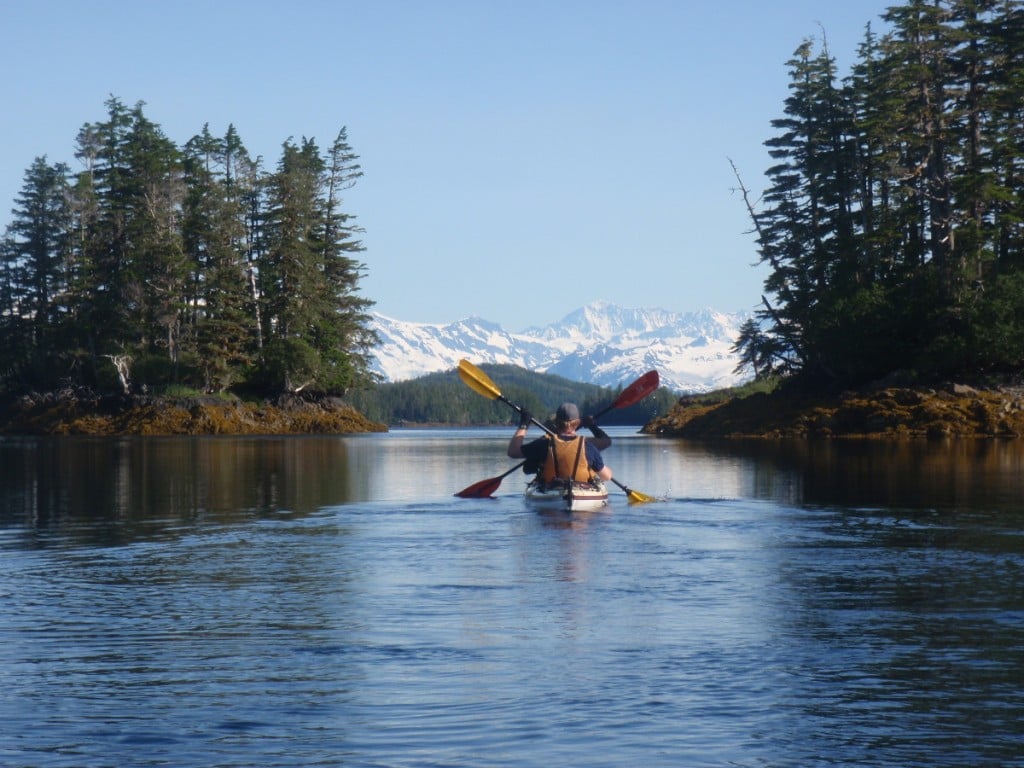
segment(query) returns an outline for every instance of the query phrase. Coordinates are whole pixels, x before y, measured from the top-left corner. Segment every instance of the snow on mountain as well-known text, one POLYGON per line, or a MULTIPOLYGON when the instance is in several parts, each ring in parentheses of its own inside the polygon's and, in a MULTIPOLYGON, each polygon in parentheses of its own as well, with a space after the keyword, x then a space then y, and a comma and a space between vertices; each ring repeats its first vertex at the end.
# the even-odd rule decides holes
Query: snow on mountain
POLYGON ((659 370, 662 385, 679 392, 700 392, 735 385, 746 379, 733 373, 738 359, 730 350, 748 314, 719 312, 708 309, 687 313, 676 313, 661 309, 627 308, 600 300, 573 311, 556 323, 515 333, 475 316, 447 324, 430 324, 402 321, 374 313, 372 326, 382 341, 374 351, 373 369, 387 381, 400 381, 454 368, 462 357, 480 363, 510 364, 575 380, 612 387, 626 384, 652 368, 659 370))

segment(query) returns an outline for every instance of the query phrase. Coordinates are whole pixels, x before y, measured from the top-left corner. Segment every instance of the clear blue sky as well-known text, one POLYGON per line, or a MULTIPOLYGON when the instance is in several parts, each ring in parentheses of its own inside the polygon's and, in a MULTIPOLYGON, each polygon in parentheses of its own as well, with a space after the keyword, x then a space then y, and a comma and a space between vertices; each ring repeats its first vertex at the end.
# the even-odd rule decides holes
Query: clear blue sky
POLYGON ((143 100, 146 114, 180 145, 208 124, 218 136, 233 122, 247 148, 272 170, 286 138, 313 137, 326 148, 343 125, 366 175, 347 195, 347 206, 366 230, 362 292, 384 315, 434 324, 476 315, 516 330, 550 322, 597 298, 636 308, 748 310, 757 306, 764 277, 728 158, 734 159, 748 187, 759 193, 769 159, 761 143, 772 134, 769 121, 781 115, 789 81, 785 63, 804 38, 825 36, 845 75, 868 24, 881 31, 880 15, 894 2, 871 0, 293 0, 287 3, 258 0, 8 0, 0 3, 2 93, 5 115, 0 124, 0 220, 4 227, 26 170, 37 155, 78 166, 72 152, 81 124, 106 119, 104 101, 112 94, 129 106, 143 100))

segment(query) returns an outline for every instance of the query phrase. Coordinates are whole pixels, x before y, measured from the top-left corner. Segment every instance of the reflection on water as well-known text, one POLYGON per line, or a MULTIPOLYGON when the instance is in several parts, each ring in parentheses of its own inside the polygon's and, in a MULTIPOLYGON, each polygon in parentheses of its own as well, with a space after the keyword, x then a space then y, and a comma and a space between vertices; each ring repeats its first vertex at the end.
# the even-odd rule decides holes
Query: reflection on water
MULTIPOLYGON (((0 522, 24 522, 43 529, 65 518, 116 522, 106 533, 131 536, 134 526, 146 527, 147 521, 189 521, 212 516, 222 520, 238 519, 254 512, 283 511, 305 513, 327 506, 363 501, 380 502, 444 498, 477 481, 497 476, 513 465, 503 454, 507 430, 398 430, 386 435, 240 438, 0 439, 0 522)), ((785 504, 939 509, 980 508, 1011 514, 1024 513, 1024 442, 983 440, 941 441, 731 441, 715 444, 659 439, 620 430, 606 458, 621 483, 661 499, 762 499, 785 504)), ((527 478, 517 471, 503 480, 498 494, 520 493, 527 478)))
POLYGON ((1024 510, 1024 441, 1014 440, 875 441, 871 440, 738 440, 707 444, 665 440, 663 444, 682 482, 692 481, 682 466, 696 462, 716 469, 720 477, 726 472, 734 482, 724 484, 729 490, 724 496, 761 498, 795 504, 901 507, 979 507, 1017 512, 1024 510))
POLYGON ((239 519, 254 510, 291 509, 306 511, 317 508, 327 498, 346 499, 351 493, 352 476, 346 471, 347 449, 344 441, 332 440, 183 438, 133 439, 8 440, 0 443, 0 481, 5 521, 23 520, 43 529, 67 519, 109 521, 113 524, 101 532, 130 536, 138 526, 151 522, 191 521, 211 514, 221 520, 239 519))
POLYGON ((1021 444, 995 441, 928 442, 798 441, 701 444, 619 433, 606 458, 621 481, 663 500, 631 507, 619 493, 607 512, 579 516, 535 514, 521 504, 522 474, 506 477, 495 499, 456 499, 453 492, 512 466, 504 452, 509 430, 415 430, 353 437, 0 440, 0 763, 48 768, 80 766, 516 766, 943 766, 1019 764, 1024 731, 1024 521, 1021 502, 1021 444))

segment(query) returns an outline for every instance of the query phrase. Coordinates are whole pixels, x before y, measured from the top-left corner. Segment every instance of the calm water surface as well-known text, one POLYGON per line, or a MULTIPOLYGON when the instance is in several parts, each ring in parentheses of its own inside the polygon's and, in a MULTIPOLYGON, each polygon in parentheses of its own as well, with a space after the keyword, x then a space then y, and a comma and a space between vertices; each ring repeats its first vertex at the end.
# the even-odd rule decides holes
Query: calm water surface
POLYGON ((505 471, 507 430, 437 430, 349 438, 0 439, 0 765, 13 766, 814 766, 1024 766, 1024 446, 1016 442, 796 442, 702 445, 618 433, 606 459, 622 482, 659 500, 631 507, 619 491, 609 512, 574 517, 538 514, 523 507, 521 473, 506 477, 495 499, 453 499, 454 491, 505 471))

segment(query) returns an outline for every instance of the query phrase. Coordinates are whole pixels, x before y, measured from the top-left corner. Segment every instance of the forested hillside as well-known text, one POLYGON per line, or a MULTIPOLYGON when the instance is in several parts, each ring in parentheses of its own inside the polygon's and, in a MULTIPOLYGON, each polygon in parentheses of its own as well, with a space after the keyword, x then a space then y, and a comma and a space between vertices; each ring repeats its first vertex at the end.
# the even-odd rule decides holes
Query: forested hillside
POLYGON ((875 380, 898 371, 903 381, 983 374, 1019 374, 1024 362, 1024 8, 1018 0, 910 0, 883 15, 889 29, 880 37, 868 26, 851 73, 840 80, 831 50, 805 41, 790 62, 790 94, 767 142, 776 164, 767 170, 768 188, 758 201, 744 188, 762 259, 770 268, 760 317, 744 326, 737 347, 743 362, 759 376, 788 373, 820 385, 848 385, 875 380))
MULTIPOLYGON (((433 424, 488 425, 510 424, 518 418, 506 404, 480 396, 465 385, 454 370, 405 381, 378 385, 374 390, 354 392, 348 399, 358 411, 374 421, 389 424, 433 424)), ((511 365, 480 365, 481 369, 498 385, 503 395, 542 420, 553 413, 559 404, 566 401, 577 402, 583 415, 596 413, 612 403, 623 387, 610 389, 572 381, 556 376, 536 373, 511 365)), ((613 410, 600 418, 600 424, 643 424, 666 411, 679 399, 667 389, 661 389, 632 407, 613 410)))
POLYGON ((308 391, 340 393, 369 382, 368 355, 376 338, 368 327, 370 301, 360 296, 357 287, 365 266, 356 258, 363 249, 353 215, 345 209, 343 194, 362 174, 343 128, 323 151, 313 139, 285 140, 275 170, 269 171, 249 155, 233 125, 220 137, 205 128, 180 147, 144 115, 142 102, 130 109, 112 96, 104 120, 83 124, 74 143, 78 170, 40 155, 26 172, 13 216, 0 241, 0 393, 83 387, 128 392, 159 391, 173 384, 215 394, 233 388, 268 394, 308 391))

